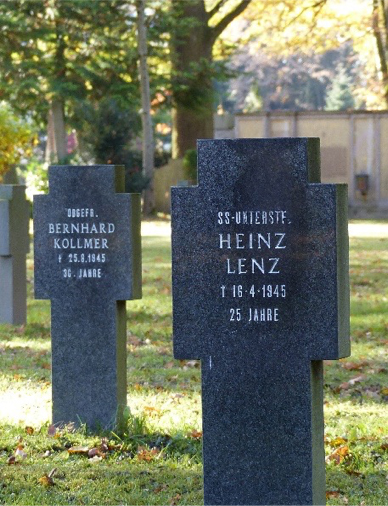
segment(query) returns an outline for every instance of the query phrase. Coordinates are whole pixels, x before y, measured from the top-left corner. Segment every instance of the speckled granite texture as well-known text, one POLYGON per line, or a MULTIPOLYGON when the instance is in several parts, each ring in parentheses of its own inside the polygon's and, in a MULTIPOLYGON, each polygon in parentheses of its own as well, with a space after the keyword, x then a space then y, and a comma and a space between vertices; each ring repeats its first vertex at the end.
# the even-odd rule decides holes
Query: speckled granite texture
POLYGON ((177 359, 202 359, 203 437, 205 505, 325 504, 325 484, 323 434, 322 359, 339 359, 349 354, 349 300, 348 277, 347 198, 345 185, 320 184, 319 139, 291 138, 281 139, 202 140, 198 144, 199 186, 172 189, 173 298, 174 354, 177 359))
POLYGON ((34 201, 35 297, 41 299, 51 299, 53 423, 87 423, 90 428, 109 427, 121 421, 122 411, 126 403, 126 321, 125 300, 141 297, 140 196, 119 193, 124 191, 124 167, 110 166, 52 166, 49 170, 50 195, 37 195, 34 201))

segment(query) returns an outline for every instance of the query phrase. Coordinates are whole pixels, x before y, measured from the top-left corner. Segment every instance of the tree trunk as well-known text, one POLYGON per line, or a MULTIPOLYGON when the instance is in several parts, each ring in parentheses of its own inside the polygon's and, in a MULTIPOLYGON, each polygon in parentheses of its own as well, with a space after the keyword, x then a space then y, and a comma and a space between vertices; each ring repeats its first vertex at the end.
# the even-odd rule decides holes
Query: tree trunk
POLYGON ((171 36, 171 47, 173 86, 173 121, 172 154, 173 158, 181 158, 188 149, 195 149, 197 138, 213 138, 213 86, 211 74, 212 56, 212 49, 214 41, 211 29, 208 25, 208 18, 203 0, 173 0, 173 7, 176 19, 189 19, 190 21, 184 24, 184 29, 179 29, 171 36))
POLYGON ((147 39, 145 19, 145 0, 137 0, 136 4, 137 12, 137 26, 138 42, 139 64, 139 69, 141 88, 142 110, 143 142, 143 169, 144 175, 148 178, 149 182, 148 186, 144 191, 144 200, 143 211, 145 215, 151 214, 155 209, 154 184, 154 150, 153 127, 151 113, 151 104, 150 93, 149 76, 147 60, 147 39))
POLYGON ((63 162, 67 155, 67 139, 64 114, 64 105, 62 100, 58 99, 54 99, 51 103, 48 115, 47 134, 47 142, 46 146, 45 159, 47 163, 59 162, 63 162))
POLYGON ((378 56, 379 60, 384 99, 387 107, 388 107, 388 64, 387 60, 388 50, 388 9, 385 0, 373 0, 372 28, 375 39, 378 56))
POLYGON ((174 108, 172 114, 172 121, 173 125, 172 134, 172 158, 182 158, 187 150, 192 149, 196 149, 196 143, 198 139, 212 138, 214 134, 213 102, 209 105, 207 113, 199 114, 179 103, 174 108))
POLYGON ((212 138, 214 129, 213 118, 214 97, 213 88, 214 69, 212 53, 213 45, 217 38, 230 23, 245 10, 252 0, 241 0, 237 1, 217 0, 207 12, 204 0, 172 0, 172 12, 176 25, 171 34, 170 44, 172 64, 173 101, 173 123, 172 152, 173 158, 181 158, 188 149, 195 149, 197 139, 204 138, 212 138), (223 11, 226 5, 224 14, 216 24, 210 24, 213 16, 223 11))

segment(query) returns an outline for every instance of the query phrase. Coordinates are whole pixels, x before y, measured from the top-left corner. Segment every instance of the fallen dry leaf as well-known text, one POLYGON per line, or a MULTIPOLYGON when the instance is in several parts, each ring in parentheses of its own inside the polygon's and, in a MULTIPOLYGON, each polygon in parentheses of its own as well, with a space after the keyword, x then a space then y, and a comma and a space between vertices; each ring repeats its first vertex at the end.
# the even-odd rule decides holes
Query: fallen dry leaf
POLYGON ((183 369, 186 370, 189 368, 199 368, 200 366, 200 362, 197 360, 187 360, 183 366, 183 369))
POLYGON ((32 427, 28 426, 25 427, 25 432, 29 435, 33 435, 34 433, 34 429, 32 427))
POLYGON ((202 431, 193 430, 192 432, 188 434, 188 436, 195 439, 199 439, 202 438, 203 433, 202 432, 202 431))
MULTIPOLYGON (((111 449, 108 444, 108 440, 106 438, 102 438, 101 443, 98 448, 101 453, 105 453, 109 451, 111 449)), ((114 447, 111 448, 114 449, 114 447)))
POLYGON ((97 455, 98 456, 100 452, 98 448, 94 447, 95 448, 89 449, 87 454, 89 458, 91 458, 97 455))
POLYGON ((137 336, 133 335, 129 335, 128 338, 128 343, 136 347, 142 345, 143 343, 137 336))
POLYGON ((145 406, 143 409, 149 414, 157 414, 161 412, 160 409, 150 406, 145 406))
POLYGON ((345 362, 341 364, 344 369, 352 371, 355 370, 360 370, 366 366, 370 365, 368 361, 362 361, 362 362, 355 363, 357 362, 345 362))
POLYGON ((144 447, 139 447, 137 452, 137 456, 139 460, 145 461, 147 462, 151 461, 158 455, 159 451, 157 448, 148 449, 144 447))
POLYGON ((48 474, 45 474, 40 478, 38 480, 39 483, 46 487, 52 486, 55 484, 53 478, 53 477, 57 470, 57 468, 53 468, 48 474))
POLYGON ((84 455, 88 455, 89 449, 87 446, 76 446, 69 448, 68 451, 69 454, 84 455))
POLYGON ((364 477, 365 475, 363 473, 356 471, 348 469, 346 469, 345 472, 349 475, 360 477, 364 477))
POLYGON ((339 436, 339 437, 334 438, 333 440, 329 441, 329 444, 334 447, 337 447, 343 445, 347 442, 347 439, 339 436))
POLYGON ((365 379, 365 375, 360 375, 351 379, 347 382, 345 382, 339 385, 339 386, 337 389, 337 391, 342 390, 346 390, 365 379))
POLYGON ((349 447, 347 446, 339 446, 333 453, 327 457, 326 461, 334 461, 338 464, 340 464, 348 455, 349 457, 349 447))
POLYGON ((182 496, 180 495, 182 494, 176 494, 175 496, 171 498, 170 505, 172 506, 176 506, 180 500, 182 496))
POLYGON ((326 493, 326 497, 327 499, 331 497, 339 497, 340 493, 339 491, 327 491, 326 493))
POLYGON ((366 378, 365 375, 360 375, 355 377, 351 379, 350 379, 348 383, 352 386, 357 383, 361 382, 362 381, 366 378))
POLYGON ((27 458, 27 454, 24 450, 24 445, 18 445, 18 446, 15 452, 15 457, 22 457, 20 458, 25 459, 27 458))
POLYGON ((154 488, 153 492, 157 494, 158 493, 159 493, 168 489, 168 485, 166 484, 162 484, 164 485, 159 485, 154 488))
POLYGON ((48 477, 49 476, 45 474, 40 478, 39 478, 38 482, 41 484, 46 487, 53 486, 54 484, 54 483, 53 479, 48 477))
POLYGON ((326 462, 331 461, 335 461, 337 465, 341 463, 341 457, 335 452, 334 452, 329 456, 325 458, 326 462))
POLYGON ((54 424, 53 426, 52 424, 50 425, 49 425, 48 429, 47 434, 52 437, 55 436, 57 432, 57 429, 54 424))

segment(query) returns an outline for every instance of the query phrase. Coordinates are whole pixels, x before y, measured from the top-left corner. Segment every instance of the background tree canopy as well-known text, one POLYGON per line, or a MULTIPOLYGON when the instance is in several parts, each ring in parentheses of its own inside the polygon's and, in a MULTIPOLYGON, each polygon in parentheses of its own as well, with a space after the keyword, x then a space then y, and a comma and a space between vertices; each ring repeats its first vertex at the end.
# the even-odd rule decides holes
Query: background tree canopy
MULTIPOLYGON (((388 44, 387 0, 203 0, 148 0, 144 8, 151 108, 158 148, 168 150, 172 145, 172 156, 182 157, 188 149, 195 149, 196 139, 213 136, 213 115, 216 110, 233 112, 278 109, 308 110, 313 109, 381 108, 387 106, 388 88, 387 54, 388 44)), ((7 102, 16 114, 27 117, 37 125, 45 142, 47 161, 69 161, 68 135, 71 131, 76 139, 78 161, 115 160, 127 164, 130 173, 138 163, 141 109, 135 2, 131 0, 48 0, 41 2, 30 0, 0 1, 0 20, 2 31, 0 42, 0 99, 7 102), (117 135, 117 128, 122 128, 122 135, 117 135)))

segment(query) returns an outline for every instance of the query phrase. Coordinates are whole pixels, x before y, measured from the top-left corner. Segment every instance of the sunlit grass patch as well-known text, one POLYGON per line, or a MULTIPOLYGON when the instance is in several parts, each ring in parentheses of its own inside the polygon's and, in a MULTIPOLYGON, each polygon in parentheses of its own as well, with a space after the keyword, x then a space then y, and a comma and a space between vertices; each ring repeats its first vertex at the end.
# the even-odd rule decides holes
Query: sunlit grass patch
MULTIPOLYGON (((32 259, 29 257, 28 322, 26 326, 1 326, 0 363, 0 464, 2 471, 0 482, 0 504, 199 504, 203 503, 201 452, 201 389, 200 362, 193 360, 174 360, 172 353, 170 223, 159 221, 143 223, 143 299, 127 302, 127 337, 128 409, 126 429, 120 434, 106 433, 91 434, 83 427, 76 431, 69 427, 50 428, 51 404, 50 363, 50 302, 32 300, 32 259), (43 478, 56 468, 51 485, 43 478), (8 464, 21 444, 21 449, 15 464, 8 464), (68 453, 73 447, 81 447, 82 453, 68 453), (34 429, 31 435, 26 430, 26 426, 34 429)), ((325 365, 325 446, 326 453, 328 504, 387 505, 388 383, 387 366, 388 322, 388 223, 351 222, 350 227, 351 311, 352 356, 338 361, 328 361, 325 365)), ((245 458, 238 455, 227 455, 226 458, 245 458)))
MULTIPOLYGON (((47 381, 46 383, 40 383, 26 379, 18 378, 16 373, 11 379, 4 375, 0 375, 0 423, 9 423, 18 426, 24 426, 32 423, 33 424, 39 426, 48 421, 51 417, 51 383, 47 381)), ((1 432, 0 434, 0 442, 1 440, 1 432)))

